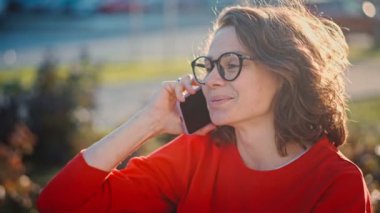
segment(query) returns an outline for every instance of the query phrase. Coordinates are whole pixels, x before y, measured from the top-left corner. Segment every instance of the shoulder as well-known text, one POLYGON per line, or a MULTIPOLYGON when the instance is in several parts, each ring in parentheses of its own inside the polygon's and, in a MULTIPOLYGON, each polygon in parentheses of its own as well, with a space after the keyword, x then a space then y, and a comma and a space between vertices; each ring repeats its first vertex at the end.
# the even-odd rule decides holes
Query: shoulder
POLYGON ((333 179, 332 184, 337 188, 347 188, 347 186, 350 186, 350 192, 355 192, 364 195, 367 193, 367 187, 361 169, 353 162, 347 158, 344 154, 337 150, 336 156, 332 157, 328 167, 327 167, 333 179))
POLYGON ((351 192, 361 193, 363 195, 367 193, 367 189, 363 174, 360 168, 353 162, 347 158, 344 154, 340 152, 338 148, 333 145, 327 138, 324 138, 315 145, 320 147, 319 148, 321 154, 315 158, 320 161, 319 168, 321 180, 325 180, 328 185, 328 191, 335 190, 339 191, 344 192, 342 195, 346 194, 347 195, 351 192))
POLYGON ((324 170, 329 171, 330 175, 334 174, 338 176, 343 175, 351 175, 359 177, 363 176, 362 172, 358 166, 344 155, 342 152, 340 152, 338 148, 333 145, 327 138, 323 138, 314 146, 318 146, 320 155, 317 155, 316 158, 321 162, 323 162, 322 166, 324 170))
POLYGON ((325 211, 326 210, 347 208, 345 212, 362 212, 366 209, 370 209, 370 198, 366 184, 362 172, 358 166, 347 158, 326 138, 324 138, 316 144, 318 152, 314 152, 316 161, 318 161, 316 168, 314 168, 317 172, 316 177, 319 184, 317 184, 320 188, 321 195, 317 209, 325 211))
POLYGON ((317 142, 317 143, 313 145, 306 157, 308 160, 303 162, 309 164, 307 167, 307 171, 314 175, 314 179, 315 177, 319 183, 318 186, 326 189, 332 186, 342 186, 346 184, 357 184, 357 186, 363 188, 363 184, 365 184, 362 172, 358 166, 347 158, 339 151, 337 147, 330 142, 327 137, 324 137, 317 142))

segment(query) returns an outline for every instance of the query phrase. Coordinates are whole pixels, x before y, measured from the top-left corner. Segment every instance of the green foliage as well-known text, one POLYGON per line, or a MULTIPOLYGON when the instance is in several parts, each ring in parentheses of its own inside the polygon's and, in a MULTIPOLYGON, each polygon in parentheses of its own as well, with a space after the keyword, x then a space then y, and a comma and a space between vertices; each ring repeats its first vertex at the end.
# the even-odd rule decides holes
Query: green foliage
POLYGON ((80 149, 88 145, 88 141, 94 142, 96 135, 92 129, 92 120, 91 111, 95 106, 94 93, 98 83, 97 73, 98 67, 90 63, 88 55, 83 52, 78 62, 63 70, 59 67, 57 62, 50 54, 36 72, 26 71, 20 71, 25 75, 20 78, 9 77, 8 81, 0 81, 0 183, 0 212, 33 212, 35 200, 40 187, 33 181, 35 177, 39 177, 37 182, 43 185, 51 178, 53 174, 67 162, 80 149), (31 82, 26 81, 30 76, 34 78, 31 82))
POLYGON ((30 155, 33 151, 34 144, 36 143, 36 137, 25 124, 23 121, 23 106, 21 100, 23 99, 24 91, 20 83, 15 80, 4 85, 0 85, 0 167, 0 212, 25 212, 33 208, 33 201, 37 194, 39 189, 39 187, 25 174, 27 169, 23 162, 24 155, 30 155))
POLYGON ((73 148, 72 140, 81 132, 80 128, 91 125, 91 114, 90 110, 94 108, 94 90, 97 85, 97 75, 96 68, 90 64, 86 55, 84 54, 79 62, 71 66, 66 75, 60 75, 57 63, 54 58, 47 58, 38 70, 34 84, 31 89, 32 92, 29 98, 28 103, 30 126, 39 139, 35 149, 35 153, 31 158, 35 165, 43 166, 47 169, 62 165, 68 161, 76 152, 73 148))

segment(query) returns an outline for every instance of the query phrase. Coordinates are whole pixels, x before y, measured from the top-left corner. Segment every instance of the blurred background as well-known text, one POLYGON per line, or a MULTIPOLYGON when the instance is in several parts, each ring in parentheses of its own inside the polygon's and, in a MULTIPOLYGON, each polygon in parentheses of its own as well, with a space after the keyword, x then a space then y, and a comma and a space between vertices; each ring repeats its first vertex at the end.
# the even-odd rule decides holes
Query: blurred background
MULTIPOLYGON (((231 4, 253 2, 234 0, 15 0, 0 0, 0 212, 36 212, 35 200, 40 190, 65 163, 81 150, 96 141, 126 120, 134 112, 141 108, 160 85, 161 80, 175 79, 179 76, 191 72, 189 62, 199 53, 217 13, 224 7, 231 4)), ((362 169, 377 213, 380 196, 380 78, 380 0, 309 0, 306 5, 315 13, 332 19, 342 27, 350 46, 350 59, 352 64, 347 74, 347 89, 350 96, 350 135, 348 143, 340 149, 362 169)), ((174 136, 164 135, 149 142, 133 155, 147 154, 174 136)))

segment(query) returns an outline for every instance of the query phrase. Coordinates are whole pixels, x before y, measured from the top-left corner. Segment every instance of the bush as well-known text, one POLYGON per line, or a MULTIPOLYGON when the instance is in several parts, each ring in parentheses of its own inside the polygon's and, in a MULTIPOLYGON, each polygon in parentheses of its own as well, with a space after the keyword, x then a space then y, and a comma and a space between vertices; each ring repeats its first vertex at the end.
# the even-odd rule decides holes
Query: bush
MULTIPOLYGON (((50 173, 61 167, 76 153, 86 145, 79 145, 88 141, 94 142, 95 135, 92 128, 91 110, 95 107, 94 94, 97 83, 97 68, 91 64, 88 55, 83 51, 79 62, 75 64, 67 71, 67 75, 60 75, 57 60, 49 53, 39 68, 31 88, 24 88, 20 82, 15 81, 1 85, 0 104, 0 212, 29 212, 34 209, 34 201, 38 194, 39 188, 38 184, 34 183, 30 177, 37 177, 41 174, 50 173)), ((45 180, 39 179, 40 184, 45 184, 45 180)))

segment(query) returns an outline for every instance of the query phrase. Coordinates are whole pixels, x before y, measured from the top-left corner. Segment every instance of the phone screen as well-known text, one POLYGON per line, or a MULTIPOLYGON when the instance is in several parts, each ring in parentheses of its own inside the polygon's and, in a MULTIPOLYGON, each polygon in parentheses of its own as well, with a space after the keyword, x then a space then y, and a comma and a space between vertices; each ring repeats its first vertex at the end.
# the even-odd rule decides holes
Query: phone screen
POLYGON ((211 121, 209 113, 207 106, 206 100, 201 89, 199 89, 196 93, 187 97, 186 98, 185 102, 178 102, 178 105, 183 126, 184 129, 187 134, 191 134, 210 123, 211 123, 211 121))

